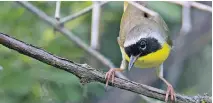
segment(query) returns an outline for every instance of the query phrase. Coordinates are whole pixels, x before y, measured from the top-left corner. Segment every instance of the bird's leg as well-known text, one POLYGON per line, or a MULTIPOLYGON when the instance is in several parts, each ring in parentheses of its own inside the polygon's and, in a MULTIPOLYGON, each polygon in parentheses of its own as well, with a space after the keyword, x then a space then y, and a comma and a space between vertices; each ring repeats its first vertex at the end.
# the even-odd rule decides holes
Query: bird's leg
POLYGON ((166 93, 165 102, 169 101, 168 100, 169 94, 170 94, 172 102, 173 100, 176 101, 176 97, 175 92, 172 86, 167 80, 163 78, 163 64, 161 64, 160 68, 159 75, 158 75, 161 80, 167 85, 167 89, 166 93))
MULTIPOLYGON (((114 82, 114 78, 115 78, 115 73, 117 71, 121 72, 122 71, 126 68, 127 61, 125 59, 123 52, 122 52, 122 61, 120 66, 120 68, 112 68, 108 71, 105 76, 105 79, 106 79, 106 88, 108 86, 108 83, 110 79, 112 80, 112 83, 114 82)), ((120 49, 123 49, 120 47, 120 49)), ((121 50, 122 51, 122 50, 121 50)))
POLYGON ((171 99, 172 101, 175 100, 176 102, 176 98, 174 90, 171 84, 166 80, 162 77, 159 77, 160 79, 164 81, 164 82, 167 86, 167 88, 165 100, 167 103, 169 95, 170 94, 171 95, 171 99))
POLYGON ((106 81, 106 88, 108 85, 108 83, 111 78, 113 84, 114 81, 115 75, 116 70, 117 71, 123 71, 123 69, 119 68, 112 68, 106 73, 105 77, 106 81))

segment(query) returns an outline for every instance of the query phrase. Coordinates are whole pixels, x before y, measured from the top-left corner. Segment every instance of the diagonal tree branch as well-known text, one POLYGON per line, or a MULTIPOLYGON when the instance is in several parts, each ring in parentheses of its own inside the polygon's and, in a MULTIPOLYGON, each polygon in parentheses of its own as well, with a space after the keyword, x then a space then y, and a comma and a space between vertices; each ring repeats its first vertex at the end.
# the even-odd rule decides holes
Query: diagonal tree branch
MULTIPOLYGON (((92 11, 93 7, 93 6, 94 5, 90 6, 86 8, 85 8, 82 10, 76 13, 65 17, 61 19, 60 23, 65 23, 70 21, 76 18, 89 12, 92 11)), ((110 1, 103 1, 105 2, 101 2, 100 5, 101 6, 102 6, 108 3, 110 1)))
MULTIPOLYGON (((195 2, 196 1, 191 1, 190 6, 191 6, 198 9, 205 11, 207 11, 211 13, 212 13, 212 7, 198 2, 197 1, 195 2)), ((184 2, 186 1, 166 1, 168 2, 181 5, 182 6, 186 5, 185 4, 184 2)))
MULTIPOLYGON (((93 68, 86 64, 79 64, 69 60, 52 54, 47 52, 46 51, 32 45, 28 44, 25 43, 0 32, 0 43, 4 46, 14 50, 22 54, 26 55, 42 62, 50 65, 62 70, 66 71, 75 75, 84 83, 94 82, 94 81, 98 82, 105 83, 106 81, 104 77, 105 75, 104 73, 93 68)), ((109 85, 136 93, 141 94, 145 96, 164 101, 165 95, 165 91, 148 86, 131 81, 115 77, 115 81, 113 85, 110 81, 109 85)), ((176 98, 177 98, 176 103, 196 103, 200 102, 205 101, 205 103, 211 103, 211 97, 205 95, 203 96, 191 96, 191 97, 178 94, 177 93, 176 98)))
POLYGON ((56 20, 60 20, 60 11, 61 1, 56 1, 56 7, 55 14, 55 18, 56 20))

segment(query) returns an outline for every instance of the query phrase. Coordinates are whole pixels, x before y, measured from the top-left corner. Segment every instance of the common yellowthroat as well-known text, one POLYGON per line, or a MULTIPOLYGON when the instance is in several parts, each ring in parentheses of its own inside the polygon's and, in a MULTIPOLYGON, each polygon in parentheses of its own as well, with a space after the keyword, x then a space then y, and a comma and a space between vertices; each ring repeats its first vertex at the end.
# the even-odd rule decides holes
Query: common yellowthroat
MULTIPOLYGON (((168 28, 166 24, 163 19, 159 16, 157 17, 153 17, 147 13, 140 10, 132 5, 127 3, 128 2, 124 2, 124 12, 121 20, 119 37, 117 38, 120 48, 122 55, 122 61, 120 67, 121 68, 113 68, 109 70, 106 74, 105 78, 107 79, 106 86, 108 85, 108 81, 112 78, 112 84, 114 81, 115 71, 123 71, 126 67, 128 61, 128 67, 129 71, 133 66, 140 68, 156 68, 157 74, 160 79, 168 86, 167 89, 165 101, 167 101, 170 93, 171 97, 171 100, 175 100, 175 93, 173 88, 172 85, 163 78, 163 63, 168 57, 169 56, 172 44, 170 38, 169 40, 168 32, 168 28)), ((137 3, 147 7, 147 3, 139 1, 137 3)))

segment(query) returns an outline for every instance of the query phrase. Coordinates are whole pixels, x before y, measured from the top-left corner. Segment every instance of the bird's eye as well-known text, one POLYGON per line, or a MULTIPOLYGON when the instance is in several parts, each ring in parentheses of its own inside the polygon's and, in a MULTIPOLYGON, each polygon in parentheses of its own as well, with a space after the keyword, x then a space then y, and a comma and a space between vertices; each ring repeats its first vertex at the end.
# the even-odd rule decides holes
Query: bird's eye
POLYGON ((139 50, 140 49, 141 50, 145 50, 146 48, 146 42, 144 40, 140 42, 139 50))

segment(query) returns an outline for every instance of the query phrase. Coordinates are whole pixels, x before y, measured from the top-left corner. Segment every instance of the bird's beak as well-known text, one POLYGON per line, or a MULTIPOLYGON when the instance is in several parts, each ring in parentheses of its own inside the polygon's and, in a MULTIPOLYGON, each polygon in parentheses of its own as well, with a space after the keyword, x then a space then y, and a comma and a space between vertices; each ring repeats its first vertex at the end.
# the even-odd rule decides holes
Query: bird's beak
POLYGON ((131 55, 128 67, 129 72, 130 70, 133 66, 138 57, 139 56, 135 56, 131 55))

